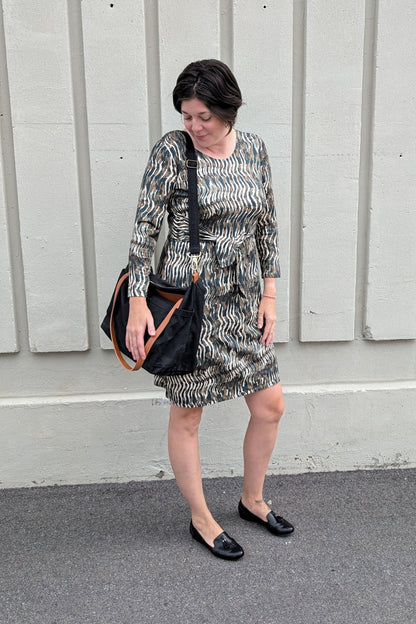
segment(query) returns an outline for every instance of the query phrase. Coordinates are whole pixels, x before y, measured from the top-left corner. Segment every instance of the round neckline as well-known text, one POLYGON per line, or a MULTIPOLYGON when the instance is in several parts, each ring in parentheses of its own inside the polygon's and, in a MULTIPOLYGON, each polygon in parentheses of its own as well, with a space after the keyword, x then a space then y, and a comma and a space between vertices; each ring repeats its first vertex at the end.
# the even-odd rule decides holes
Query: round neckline
POLYGON ((228 156, 224 158, 221 158, 205 154, 205 153, 199 150, 195 147, 195 151, 199 154, 203 155, 202 156, 215 161, 224 162, 232 158, 235 154, 237 150, 240 140, 240 131, 234 128, 236 139, 236 140, 233 152, 228 156))

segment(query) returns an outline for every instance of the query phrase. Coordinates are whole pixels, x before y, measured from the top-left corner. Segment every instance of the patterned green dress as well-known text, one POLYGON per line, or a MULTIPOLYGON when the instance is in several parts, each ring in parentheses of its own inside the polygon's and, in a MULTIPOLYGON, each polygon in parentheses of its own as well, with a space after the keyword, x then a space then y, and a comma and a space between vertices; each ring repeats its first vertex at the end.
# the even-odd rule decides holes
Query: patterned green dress
MULTIPOLYGON (((198 201, 200 209, 200 233, 201 243, 200 276, 206 288, 204 315, 196 369, 192 374, 176 376, 155 376, 155 385, 164 387, 168 398, 175 404, 182 407, 202 406, 253 393, 280 382, 274 346, 266 347, 260 342, 262 331, 257 328, 257 315, 261 294, 261 277, 279 277, 278 238, 269 163, 264 143, 258 136, 236 130, 237 142, 233 154, 227 159, 217 159, 198 152, 198 201)), ((185 165, 185 139, 180 131, 172 131, 161 138, 153 148, 143 179, 130 251, 129 296, 146 296, 153 252, 164 217, 167 211, 169 231, 156 272, 163 278, 182 287, 189 284, 192 271, 189 251, 187 203, 187 173, 185 165)))

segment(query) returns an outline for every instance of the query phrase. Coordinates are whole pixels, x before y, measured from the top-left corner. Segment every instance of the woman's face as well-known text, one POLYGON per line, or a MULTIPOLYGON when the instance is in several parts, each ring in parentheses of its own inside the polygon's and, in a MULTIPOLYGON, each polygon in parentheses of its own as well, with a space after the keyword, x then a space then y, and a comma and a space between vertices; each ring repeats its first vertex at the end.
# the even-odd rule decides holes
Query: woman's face
POLYGON ((203 149, 207 149, 221 142, 229 133, 229 128, 224 122, 214 115, 204 103, 196 98, 182 101, 181 109, 185 127, 193 139, 195 144, 203 149))

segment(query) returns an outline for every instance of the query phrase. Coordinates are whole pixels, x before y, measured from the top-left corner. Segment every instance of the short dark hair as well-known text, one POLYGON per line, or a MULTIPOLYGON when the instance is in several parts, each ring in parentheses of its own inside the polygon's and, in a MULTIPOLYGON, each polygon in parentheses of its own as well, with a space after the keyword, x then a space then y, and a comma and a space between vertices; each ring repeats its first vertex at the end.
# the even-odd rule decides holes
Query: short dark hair
POLYGON ((231 130, 236 120, 238 110, 242 103, 241 91, 233 74, 227 65, 217 59, 207 59, 190 63, 181 73, 178 78, 173 93, 173 103, 176 110, 181 113, 181 105, 184 100, 196 98, 202 101, 216 117, 222 120, 231 130))

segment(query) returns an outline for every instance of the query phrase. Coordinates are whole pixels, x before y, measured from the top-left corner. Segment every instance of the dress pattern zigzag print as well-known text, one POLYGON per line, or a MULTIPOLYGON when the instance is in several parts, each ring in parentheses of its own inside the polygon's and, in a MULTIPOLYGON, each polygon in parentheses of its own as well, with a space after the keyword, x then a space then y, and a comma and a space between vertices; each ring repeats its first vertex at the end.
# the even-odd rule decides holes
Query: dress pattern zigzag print
MULTIPOLYGON (((155 384, 165 388, 166 396, 175 404, 182 407, 197 407, 249 394, 280 382, 274 346, 266 347, 260 343, 261 331, 257 327, 257 315, 261 292, 261 277, 276 277, 280 275, 278 248, 278 234, 268 156, 263 141, 256 135, 237 130, 236 148, 229 158, 217 159, 198 152, 198 200, 200 212, 201 254, 199 272, 206 289, 204 315, 195 371, 191 374, 167 377, 155 376, 155 384)), ((192 269, 189 256, 187 174, 185 163, 185 139, 180 131, 172 131, 160 139, 153 148, 143 177, 130 251, 129 296, 146 296, 152 257, 164 216, 168 216, 169 231, 156 272, 164 279, 181 287, 189 285, 192 269)))

